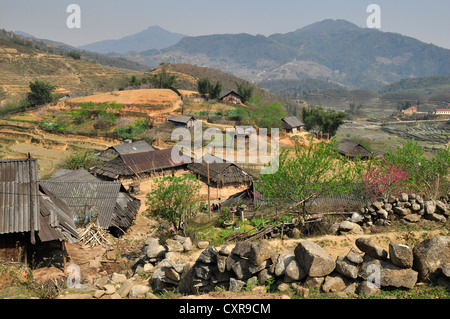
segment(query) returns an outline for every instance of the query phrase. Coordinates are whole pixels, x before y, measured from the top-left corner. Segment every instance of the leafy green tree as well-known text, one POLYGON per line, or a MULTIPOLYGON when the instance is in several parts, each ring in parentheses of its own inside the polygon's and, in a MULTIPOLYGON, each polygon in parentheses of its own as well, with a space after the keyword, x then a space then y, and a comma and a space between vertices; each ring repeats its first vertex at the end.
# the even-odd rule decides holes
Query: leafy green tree
POLYGON ((209 93, 209 97, 212 99, 218 99, 222 90, 222 86, 221 82, 217 82, 214 86, 211 86, 209 93))
POLYGON ((159 217, 171 223, 176 231, 180 230, 182 223, 195 216, 199 210, 199 191, 201 186, 196 181, 198 180, 192 175, 186 175, 182 176, 170 176, 157 179, 156 185, 152 191, 146 195, 148 208, 146 212, 150 215, 148 216, 159 217))
POLYGON ((49 83, 43 81, 35 80, 34 82, 30 82, 29 86, 31 91, 27 95, 27 100, 31 106, 37 106, 52 102, 53 101, 53 97, 52 93, 56 87, 49 83))
POLYGON ((236 81, 237 93, 243 97, 243 99, 242 103, 245 103, 252 98, 254 87, 252 84, 246 82, 242 83, 237 83, 236 81))
POLYGON ((197 87, 198 91, 204 98, 215 99, 219 98, 220 94, 222 90, 222 85, 220 81, 219 81, 215 83, 217 84, 213 85, 208 77, 200 78, 197 82, 197 87))
POLYGON ((71 51, 67 53, 67 56, 72 58, 76 60, 80 60, 81 58, 81 56, 79 52, 73 51, 71 51))
POLYGON ((169 88, 175 85, 176 81, 176 76, 167 72, 167 71, 163 66, 162 71, 152 76, 149 80, 155 87, 160 88, 169 88))
POLYGON ((302 201, 303 213, 305 213, 305 209, 306 203, 312 196, 324 194, 331 192, 334 194, 352 192, 355 184, 353 182, 361 178, 362 174, 361 165, 351 163, 346 159, 340 157, 336 151, 336 142, 334 139, 329 143, 325 142, 311 143, 307 146, 296 143, 294 156, 290 156, 287 150, 280 153, 278 170, 273 174, 261 174, 255 188, 269 204, 280 206, 287 205, 291 206, 302 201))
POLYGON ((346 114, 342 112, 337 112, 333 110, 329 111, 325 111, 322 107, 315 107, 311 108, 302 108, 302 119, 305 124, 305 128, 307 131, 316 130, 321 131, 325 133, 329 133, 331 137, 335 135, 339 127, 343 124, 346 117, 346 114))
POLYGON ((197 89, 200 94, 204 97, 206 97, 210 90, 211 84, 209 78, 205 77, 200 79, 197 82, 197 89))

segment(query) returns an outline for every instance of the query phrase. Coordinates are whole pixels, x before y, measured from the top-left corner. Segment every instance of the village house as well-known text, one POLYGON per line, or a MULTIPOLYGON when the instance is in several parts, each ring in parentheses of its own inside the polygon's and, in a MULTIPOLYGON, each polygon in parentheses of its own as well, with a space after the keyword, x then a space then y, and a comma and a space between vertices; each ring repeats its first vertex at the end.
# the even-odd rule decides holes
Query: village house
POLYGON ((441 116, 450 116, 450 109, 435 109, 433 113, 434 115, 441 116))
POLYGON ((193 116, 183 115, 179 115, 175 116, 169 116, 167 119, 168 121, 173 123, 177 126, 185 127, 189 128, 194 126, 196 120, 193 116))
POLYGON ((244 99, 242 96, 235 92, 231 90, 222 90, 219 96, 218 101, 226 104, 239 105, 241 106, 245 105, 243 103, 244 99))
POLYGON ((160 176, 173 175, 176 171, 184 169, 191 160, 191 158, 178 152, 182 162, 176 162, 172 157, 172 152, 173 148, 169 149, 157 150, 153 151, 129 154, 123 154, 101 165, 92 168, 90 171, 95 176, 104 180, 127 182, 134 182, 138 180, 155 176, 160 176))
POLYGON ((340 155, 346 156, 351 159, 354 159, 358 157, 358 156, 362 159, 366 159, 371 158, 373 154, 370 151, 360 144, 349 140, 344 139, 339 142, 338 141, 338 145, 337 150, 340 155))
POLYGON ((39 183, 44 186, 65 202, 72 212, 72 217, 76 220, 78 224, 87 224, 91 219, 95 219, 100 227, 111 232, 113 234, 119 235, 125 232, 133 223, 141 205, 140 201, 129 194, 121 183, 117 182, 106 182, 94 176, 84 169, 74 170, 62 169, 57 172, 49 179, 39 183))
POLYGON ((197 177, 206 182, 208 181, 208 173, 211 186, 218 188, 230 186, 238 187, 247 186, 252 183, 253 177, 235 164, 224 160, 211 154, 205 154, 202 159, 201 163, 192 162, 187 165, 187 169, 196 175, 197 177))
POLYGON ((65 264, 65 242, 75 242, 79 240, 79 236, 67 205, 52 192, 39 182, 38 169, 37 159, 29 159, 7 160, 0 160, 0 257, 4 260, 19 260, 23 257, 26 265, 28 260, 28 255, 33 251, 38 251, 49 245, 54 244, 60 245, 65 264))
POLYGON ((117 145, 112 146, 100 153, 100 155, 96 157, 101 160, 107 161, 112 159, 120 155, 129 154, 133 154, 137 153, 148 152, 158 150, 152 146, 145 141, 141 140, 141 141, 132 142, 132 141, 125 143, 117 145))
POLYGON ((305 126, 305 124, 294 116, 290 116, 292 117, 286 117, 282 119, 283 127, 286 131, 286 132, 295 134, 299 131, 304 130, 305 126))

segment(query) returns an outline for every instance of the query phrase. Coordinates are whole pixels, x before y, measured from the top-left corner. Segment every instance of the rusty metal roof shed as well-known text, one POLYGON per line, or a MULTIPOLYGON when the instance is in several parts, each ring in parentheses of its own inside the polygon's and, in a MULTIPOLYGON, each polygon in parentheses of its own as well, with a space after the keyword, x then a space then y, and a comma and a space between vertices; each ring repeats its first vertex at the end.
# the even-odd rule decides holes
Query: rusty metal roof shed
POLYGON ((23 232, 38 231, 40 226, 39 219, 39 205, 38 176, 38 169, 37 160, 28 158, 30 159, 6 160, 0 161, 0 234, 18 233, 23 232))
POLYGON ((120 155, 124 163, 136 174, 146 172, 150 172, 179 167, 190 162, 191 158, 187 156, 180 154, 179 150, 175 148, 171 148, 169 149, 159 150, 151 152, 147 152, 132 154, 120 155), (182 159, 182 163, 178 163, 173 157, 172 152, 178 152, 178 156, 182 159))

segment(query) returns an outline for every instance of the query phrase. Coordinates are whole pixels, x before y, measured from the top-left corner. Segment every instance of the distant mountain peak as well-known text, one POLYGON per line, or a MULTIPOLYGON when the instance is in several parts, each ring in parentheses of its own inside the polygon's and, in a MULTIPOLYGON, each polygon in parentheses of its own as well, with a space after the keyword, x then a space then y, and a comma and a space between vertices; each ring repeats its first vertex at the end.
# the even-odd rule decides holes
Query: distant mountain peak
POLYGON ((313 23, 302 28, 296 30, 295 33, 299 33, 312 31, 329 33, 330 32, 343 31, 347 31, 360 30, 361 28, 355 24, 343 19, 326 19, 321 21, 313 23))
POLYGON ((144 30, 134 34, 126 36, 116 40, 105 40, 78 47, 81 49, 104 54, 113 52, 118 53, 124 53, 132 51, 137 52, 154 49, 161 49, 175 44, 185 36, 184 34, 180 34, 168 31, 165 29, 157 25, 153 25, 144 30))

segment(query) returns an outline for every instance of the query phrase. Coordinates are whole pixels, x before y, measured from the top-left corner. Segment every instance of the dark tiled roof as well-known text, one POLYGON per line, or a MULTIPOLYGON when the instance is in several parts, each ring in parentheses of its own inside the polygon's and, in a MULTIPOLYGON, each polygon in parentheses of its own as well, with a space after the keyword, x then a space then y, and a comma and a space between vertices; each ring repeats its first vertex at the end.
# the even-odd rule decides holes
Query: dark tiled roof
POLYGON ((202 160, 201 164, 196 162, 188 164, 187 169, 195 173, 207 178, 208 174, 208 167, 207 163, 209 163, 209 171, 210 181, 217 183, 221 183, 222 185, 234 183, 241 183, 248 182, 252 180, 252 176, 244 171, 233 163, 229 162, 210 154, 206 154, 202 160))

